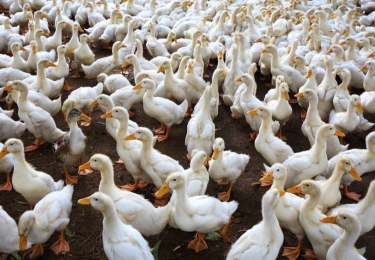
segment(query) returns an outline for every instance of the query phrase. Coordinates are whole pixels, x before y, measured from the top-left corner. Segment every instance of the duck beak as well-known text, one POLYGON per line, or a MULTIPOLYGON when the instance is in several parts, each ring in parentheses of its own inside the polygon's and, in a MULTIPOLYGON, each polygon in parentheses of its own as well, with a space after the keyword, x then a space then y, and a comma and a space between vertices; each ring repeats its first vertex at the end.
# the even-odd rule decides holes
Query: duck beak
POLYGON ((224 72, 220 75, 225 78, 227 76, 226 73, 225 74, 224 72))
POLYGON ((284 99, 288 101, 290 100, 289 94, 288 91, 285 91, 284 94, 284 99))
POLYGON ((340 45, 342 46, 346 44, 346 40, 345 40, 341 42, 340 45))
POLYGON ((284 196, 286 192, 284 191, 286 190, 278 190, 279 194, 280 197, 284 196))
POLYGON ((360 46, 360 43, 358 42, 356 42, 355 46, 360 46))
POLYGON ((261 183, 265 183, 271 181, 272 181, 273 177, 273 172, 271 171, 272 172, 268 172, 264 177, 259 180, 261 183))
POLYGON ((341 34, 344 35, 348 32, 346 31, 348 30, 344 29, 341 34))
POLYGON ((74 51, 72 49, 68 48, 67 47, 67 52, 73 54, 74 54, 74 51))
POLYGON ((306 37, 306 41, 309 41, 311 39, 311 35, 309 35, 306 37))
POLYGON ((102 115, 101 118, 108 118, 112 117, 112 111, 111 111, 107 112, 107 113, 102 115))
POLYGON ((253 110, 247 112, 248 115, 257 115, 257 109, 253 109, 253 110))
POLYGON ((211 158, 214 160, 216 160, 218 158, 219 154, 219 150, 216 148, 215 147, 213 154, 211 158))
POLYGON ((373 52, 369 54, 366 58, 370 58, 374 57, 374 53, 373 52))
POLYGON ((66 24, 66 28, 67 26, 68 28, 73 26, 70 24, 66 24))
POLYGON ((27 51, 22 45, 20 48, 21 51, 27 51))
POLYGON ((236 82, 241 82, 241 77, 239 77, 234 80, 236 82))
POLYGON ((79 33, 80 32, 84 32, 84 31, 80 25, 78 28, 79 33))
POLYGON ((89 197, 83 198, 78 200, 78 204, 83 205, 90 205, 90 195, 89 197))
POLYGON ((260 52, 263 53, 267 53, 267 51, 268 50, 264 49, 260 52))
POLYGON ((306 75, 305 78, 310 78, 312 74, 312 71, 310 70, 308 70, 306 75))
POLYGON ((223 53, 221 52, 220 51, 217 55, 219 59, 222 59, 223 57, 223 53))
POLYGON ((8 152, 6 147, 2 147, 4 148, 0 151, 0 160, 2 158, 9 153, 10 152, 8 152))
POLYGON ((57 67, 57 65, 51 62, 49 62, 49 66, 52 67, 57 67))
POLYGON ((20 250, 25 250, 26 248, 28 239, 27 236, 20 236, 19 247, 20 250))
POLYGON ((365 71, 367 68, 365 64, 363 67, 361 67, 359 71, 365 71))
POLYGON ((87 37, 87 41, 90 43, 94 42, 93 41, 90 37, 87 37))
POLYGON ((37 51, 37 47, 36 46, 32 46, 31 49, 33 53, 36 53, 37 51))
POLYGON ((125 137, 123 140, 134 140, 135 138, 135 133, 134 133, 132 134, 131 134, 125 137))
POLYGON ((303 97, 303 92, 300 92, 294 95, 296 97, 303 97))
POLYGON ((352 167, 349 173, 355 180, 359 181, 363 180, 362 179, 359 175, 355 167, 352 167))
POLYGON ((44 32, 43 31, 43 36, 48 37, 50 35, 48 33, 44 32))
POLYGON ((310 25, 307 29, 307 31, 311 31, 312 29, 312 27, 310 25))
POLYGON ((187 66, 187 71, 188 73, 192 73, 193 69, 194 68, 190 65, 187 66))
POLYGON ((259 39, 255 40, 255 43, 261 42, 261 38, 257 38, 259 39))
POLYGON ((132 88, 132 90, 136 90, 141 89, 141 83, 138 83, 137 85, 132 88))
POLYGON ((345 137, 345 134, 337 129, 336 128, 334 136, 335 135, 341 137, 345 137))
POLYGON ((163 70, 165 69, 161 66, 160 66, 157 72, 158 73, 165 71, 163 70))
POLYGON ((363 113, 363 111, 362 107, 360 103, 357 103, 356 106, 355 106, 358 113, 363 113))
POLYGON ((328 49, 327 54, 328 54, 332 53, 332 49, 330 49, 332 48, 328 49))
POLYGON ((170 189, 168 184, 166 181, 162 186, 155 194, 156 197, 159 198, 166 194, 170 189))
POLYGON ((323 217, 319 219, 321 221, 319 222, 326 223, 336 224, 336 220, 337 216, 335 215, 331 215, 333 216, 329 216, 323 217))
POLYGON ((90 161, 87 162, 79 166, 79 171, 87 169, 88 169, 92 170, 91 169, 90 161))
POLYGON ((206 154, 206 159, 205 164, 209 165, 208 164, 208 163, 211 159, 211 157, 207 155, 206 154))
POLYGON ((8 85, 5 87, 4 88, 5 91, 9 92, 13 90, 12 85, 11 83, 10 85, 8 85))
POLYGON ((63 113, 65 123, 67 120, 67 113, 63 113))
POLYGON ((125 61, 122 66, 123 70, 124 69, 128 68, 131 64, 126 61, 125 61))
POLYGON ((175 43, 179 43, 178 42, 176 37, 173 38, 173 39, 175 43))
POLYGON ((95 106, 98 105, 98 101, 96 100, 92 101, 89 105, 91 106, 95 106))
POLYGON ((291 188, 287 189, 287 192, 295 194, 301 193, 301 185, 297 185, 291 188))
POLYGON ((121 47, 123 48, 128 47, 124 44, 122 44, 121 47))
POLYGON ((90 122, 91 120, 91 118, 86 115, 82 113, 81 114, 79 119, 86 122, 90 122))
POLYGON ((294 59, 290 62, 290 64, 291 66, 295 64, 296 63, 294 59))

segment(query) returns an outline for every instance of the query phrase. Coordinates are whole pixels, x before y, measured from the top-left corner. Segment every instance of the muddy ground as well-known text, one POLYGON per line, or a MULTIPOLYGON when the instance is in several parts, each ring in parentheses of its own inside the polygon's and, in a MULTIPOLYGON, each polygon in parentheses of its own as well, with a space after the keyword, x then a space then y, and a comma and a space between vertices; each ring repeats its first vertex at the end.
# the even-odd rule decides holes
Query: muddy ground
MULTIPOLYGON (((244 119, 235 120, 231 118, 229 108, 222 104, 219 108, 219 115, 214 121, 217 131, 215 136, 224 138, 227 149, 240 153, 250 154, 251 159, 244 172, 234 186, 231 199, 239 202, 238 210, 234 214, 234 219, 229 229, 230 243, 225 243, 220 239, 216 241, 207 241, 209 249, 198 253, 187 249, 187 244, 194 237, 194 233, 189 233, 167 227, 161 234, 146 238, 152 248, 159 240, 161 242, 158 252, 159 259, 165 260, 172 259, 209 259, 216 260, 225 259, 226 254, 230 247, 243 233, 261 220, 261 198, 267 189, 250 185, 260 178, 265 161, 260 154, 256 151, 253 143, 249 141, 250 128, 244 119)), ((90 207, 78 205, 77 200, 90 195, 98 190, 100 179, 100 173, 96 171, 91 175, 79 177, 79 182, 75 187, 73 198, 73 207, 68 228, 75 236, 66 238, 70 243, 71 251, 65 255, 57 256, 47 247, 57 240, 59 234, 55 233, 45 245, 45 254, 41 259, 106 259, 101 240, 102 226, 102 215, 90 207)), ((103 113, 96 107, 93 114, 93 122, 91 126, 82 129, 89 139, 85 157, 86 162, 93 154, 102 153, 107 155, 114 161, 118 159, 115 142, 105 130, 104 119, 99 118, 103 113)), ((182 124, 172 127, 169 139, 156 145, 157 149, 179 161, 184 168, 190 167, 185 155, 187 151, 184 142, 187 125, 189 118, 185 118, 182 124)), ((44 171, 52 175, 56 181, 64 178, 63 169, 55 161, 50 143, 44 145, 38 150, 26 154, 26 159, 39 170, 44 171)), ((292 116, 284 128, 284 135, 288 138, 287 142, 296 153, 310 148, 307 138, 301 132, 300 108, 294 103, 292 116)), ((0 192, 0 204, 14 219, 30 208, 20 194, 13 190, 9 192, 0 192)), ((145 114, 140 103, 131 110, 137 114, 131 118, 141 126, 145 126, 151 129, 159 127, 159 123, 145 114)), ((368 247, 364 256, 368 259, 375 259, 375 250, 371 246, 375 244, 375 230, 361 237, 357 243, 357 248, 368 247)), ((134 180, 126 170, 124 165, 114 164, 116 185, 123 185, 134 180)), ((347 136, 346 141, 350 144, 350 148, 365 148, 364 139, 367 133, 352 133, 347 136)), ((365 195, 370 182, 373 178, 373 174, 366 174, 361 182, 354 182, 349 189, 365 195)), ((82 78, 78 79, 67 78, 68 82, 75 88, 82 86, 94 86, 96 81, 82 78)), ((210 180, 206 193, 214 197, 218 192, 226 190, 228 186, 218 186, 210 180)), ((290 232, 284 231, 284 246, 294 246, 298 243, 296 239, 290 232)), ((258 91, 257 96, 262 99, 268 90, 257 74, 258 91)), ((68 131, 68 125, 64 122, 61 112, 55 118, 57 126, 64 130, 68 131)), ((136 192, 153 201, 150 192, 153 186, 149 186, 136 192)), ((26 146, 33 141, 33 136, 26 131, 22 138, 26 146)), ((110 52, 99 47, 95 52, 98 57, 109 55, 110 52)), ((307 248, 312 248, 306 238, 303 243, 303 251, 307 248)), ((77 174, 77 168, 70 168, 70 174, 77 174)), ((13 256, 0 255, 2 259, 13 259, 13 256)), ((69 92, 63 91, 63 101, 67 98, 69 92)), ((344 198, 341 203, 354 203, 344 198)), ((1 183, 6 175, 0 175, 1 183)), ((278 259, 286 259, 281 256, 282 248, 278 259)))

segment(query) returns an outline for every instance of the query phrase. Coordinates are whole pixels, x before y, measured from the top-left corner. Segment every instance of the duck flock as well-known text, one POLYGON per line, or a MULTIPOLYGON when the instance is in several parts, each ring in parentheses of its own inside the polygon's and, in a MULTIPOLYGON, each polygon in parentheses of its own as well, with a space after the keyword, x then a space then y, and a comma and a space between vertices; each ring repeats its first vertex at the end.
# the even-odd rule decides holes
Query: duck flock
POLYGON ((277 259, 280 249, 284 258, 300 259, 303 238, 308 238, 312 248, 303 248, 305 259, 364 259, 365 248, 358 249, 354 246, 359 237, 375 227, 375 181, 371 182, 364 198, 349 190, 352 182, 361 180, 362 175, 375 170, 375 138, 373 118, 375 111, 375 11, 375 3, 370 0, 353 1, 349 0, 314 1, 300 0, 222 0, 178 1, 107 0, 91 1, 1 0, 0 61, 0 142, 0 171, 7 179, 0 187, 2 195, 14 190, 23 196, 31 208, 16 221, 0 206, 0 252, 11 254, 23 249, 25 258, 36 259, 44 254, 44 245, 55 231, 60 232, 59 239, 48 247, 57 254, 72 253, 64 231, 74 219, 69 218, 73 206, 72 195, 79 176, 99 171, 101 178, 98 191, 85 198, 80 198, 75 208, 89 205, 103 214, 103 248, 108 259, 155 259, 145 237, 161 234, 167 226, 187 232, 196 232, 195 238, 186 246, 196 252, 210 249, 205 240, 206 235, 216 231, 227 243, 232 216, 245 201, 231 200, 231 194, 250 160, 250 156, 225 149, 226 135, 217 138, 214 120, 218 115, 220 105, 229 111, 233 120, 246 121, 251 130, 249 145, 264 158, 265 175, 255 184, 268 188, 262 199, 262 221, 248 230, 233 243, 228 252, 219 257, 229 259, 277 259), (90 141, 81 130, 92 125, 93 111, 101 113, 109 137, 115 139, 117 158, 110 158, 104 150, 85 161, 84 152, 90 141), (184 138, 190 167, 185 170, 172 154, 157 151, 158 142, 169 142, 174 129, 180 128, 183 120, 188 121, 184 138), (38 170, 26 160, 25 153, 35 153, 45 142, 53 145, 50 155, 58 164, 48 165, 51 173, 59 165, 63 167, 66 179, 55 181, 49 173, 38 170), (301 137, 307 140, 312 147, 302 152, 293 151, 282 131, 297 106, 301 106, 301 137), (113 163, 118 158, 135 182, 116 187, 113 163), (137 114, 142 113, 159 122, 161 127, 152 130, 129 118, 138 104, 137 114), (366 136, 366 149, 353 149, 345 141, 345 136, 360 133, 366 136), (154 204, 134 191, 148 185, 155 185, 154 204), (215 196, 205 195, 210 179, 228 188, 215 196), (97 86, 73 87, 68 84, 84 76, 98 81, 97 86), (297 246, 288 245, 281 250, 285 238, 281 227, 295 234, 297 246), (259 76, 270 88, 264 97, 257 96, 257 81, 259 76), (64 132, 56 126, 55 119, 61 112, 70 129, 64 132), (30 146, 24 146, 23 140, 27 132, 36 139, 30 146), (344 195, 357 203, 341 204, 341 184, 344 195), (112 51, 112 55, 96 58, 99 49, 112 51), (79 164, 78 175, 72 170, 79 164))

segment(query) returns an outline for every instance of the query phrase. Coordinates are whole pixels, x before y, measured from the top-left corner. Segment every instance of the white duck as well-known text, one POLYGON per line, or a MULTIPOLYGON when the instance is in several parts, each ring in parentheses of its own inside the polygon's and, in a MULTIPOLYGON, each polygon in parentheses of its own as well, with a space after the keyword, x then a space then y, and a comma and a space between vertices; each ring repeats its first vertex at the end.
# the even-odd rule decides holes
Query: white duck
POLYGON ((280 191, 274 188, 273 188, 266 192, 262 199, 262 214, 263 220, 242 235, 232 246, 227 256, 226 260, 239 259, 243 260, 246 259, 276 259, 283 242, 284 237, 275 213, 275 210, 280 200, 285 193, 285 191, 280 191))
MULTIPOLYGON (((1 223, 3 227, 0 231, 1 242, 0 247, 1 252, 8 254, 10 254, 16 252, 20 250, 19 245, 20 239, 18 234, 18 230, 16 221, 11 217, 8 214, 0 205, 0 223, 1 223)), ((32 244, 28 243, 25 249, 29 248, 32 244)))
MULTIPOLYGON (((98 105, 98 106, 104 114, 112 110, 115 106, 115 105, 112 99, 108 96, 104 94, 101 94, 97 96, 96 100, 92 101, 89 106, 94 106, 98 105)), ((108 133, 112 136, 112 138, 116 140, 116 132, 119 125, 119 121, 117 119, 113 118, 109 117, 111 118, 106 118, 106 129, 108 133)), ((137 127, 138 129, 138 124, 135 122, 129 119, 128 122, 128 129, 130 133, 134 132, 137 127)))
POLYGON ((91 168, 100 171, 101 177, 101 181, 99 185, 99 191, 107 195, 115 202, 115 206, 118 216, 123 223, 131 225, 145 236, 156 235, 163 231, 169 219, 170 207, 162 207, 156 208, 147 200, 142 196, 135 193, 119 189, 114 182, 114 173, 112 163, 108 156, 101 154, 96 154, 91 157, 89 161, 80 166, 80 170, 91 168))
MULTIPOLYGON (((282 256, 287 257, 290 259, 296 259, 299 257, 302 245, 302 240, 305 236, 305 232, 299 221, 300 211, 300 207, 304 200, 304 199, 300 197, 290 193, 285 193, 280 199, 276 207, 275 212, 277 219, 282 227, 287 229, 291 231, 297 237, 298 241, 297 247, 284 247, 284 251, 282 256)), ((263 177, 260 181, 261 183, 270 181, 273 179, 272 185, 270 189, 284 190, 284 186, 287 175, 287 170, 285 166, 279 163, 274 163, 271 168, 266 166, 267 175, 263 177)))
MULTIPOLYGON (((319 115, 318 108, 318 97, 316 93, 312 90, 308 90, 310 89, 304 91, 297 94, 296 96, 300 96, 303 95, 309 102, 309 106, 307 112, 306 117, 301 127, 302 133, 307 137, 309 141, 311 146, 315 143, 316 134, 319 127, 325 124, 322 120, 319 115)), ((327 155, 328 159, 329 159, 341 152, 346 151, 349 145, 341 145, 337 136, 332 136, 327 138, 327 155)))
POLYGON ((274 45, 269 44, 263 49, 261 53, 269 53, 272 55, 271 64, 271 72, 274 77, 276 77, 279 75, 283 75, 285 81, 293 92, 297 93, 299 88, 303 85, 305 84, 306 80, 297 70, 288 65, 281 65, 279 55, 276 46, 274 45))
POLYGON ((203 195, 205 194, 209 180, 209 173, 204 165, 210 158, 204 151, 194 150, 191 157, 190 166, 191 167, 182 172, 186 175, 187 185, 187 193, 188 197, 203 195))
POLYGON ((272 165, 275 163, 281 163, 285 161, 289 157, 293 155, 294 153, 291 147, 279 138, 275 136, 273 132, 271 127, 272 121, 272 113, 268 107, 260 106, 256 108, 247 112, 248 115, 256 115, 262 118, 261 125, 259 129, 259 132, 255 140, 255 147, 258 152, 261 153, 268 163, 272 165))
POLYGON ((61 190, 63 186, 63 181, 55 182, 51 176, 43 172, 35 170, 25 159, 24 148, 22 141, 18 139, 11 138, 6 141, 0 153, 0 158, 2 158, 9 153, 13 155, 15 166, 13 172, 12 182, 15 190, 23 196, 33 208, 43 197, 49 193, 54 191, 61 190))
POLYGON ((130 87, 131 85, 128 79, 122 75, 120 74, 116 74, 108 75, 104 73, 100 73, 97 77, 97 81, 103 83, 104 87, 103 91, 109 94, 111 94, 120 89, 126 87, 130 87))
POLYGON ((88 66, 84 66, 86 65, 82 64, 82 68, 85 74, 88 78, 95 78, 101 73, 109 74, 110 73, 115 69, 119 69, 121 66, 121 61, 119 57, 119 52, 120 48, 125 47, 127 46, 123 44, 119 41, 118 41, 113 44, 112 49, 112 55, 110 56, 101 58, 96 60, 91 64, 88 66))
POLYGON ((26 152, 31 151, 38 149, 42 142, 45 141, 51 143, 64 134, 64 132, 57 128, 55 122, 49 113, 41 108, 36 106, 27 99, 29 89, 26 84, 18 80, 14 80, 12 85, 7 86, 8 89, 18 91, 20 92, 19 97, 17 103, 19 109, 18 114, 20 118, 24 121, 29 132, 33 134, 36 138, 35 143, 25 149, 26 152))
MULTIPOLYGON (((361 181, 361 177, 358 174, 354 166, 353 160, 348 157, 341 157, 337 162, 332 174, 327 180, 318 180, 321 189, 322 195, 318 203, 324 207, 329 209, 336 206, 340 204, 341 198, 341 193, 339 189, 340 183, 344 174, 349 173, 356 181, 361 181)), ((322 210, 323 213, 326 212, 322 210)))
POLYGON ((95 210, 100 211, 103 215, 103 231, 102 233, 103 247, 108 259, 119 260, 124 258, 129 259, 136 259, 138 258, 148 260, 154 259, 152 255, 147 241, 142 237, 141 233, 131 226, 122 222, 116 211, 116 207, 111 197, 101 192, 96 192, 89 197, 79 200, 78 203, 84 205, 91 205, 95 210))
POLYGON ((289 88, 287 84, 288 83, 282 82, 279 87, 279 92, 278 99, 276 100, 271 100, 265 105, 271 110, 272 118, 280 123, 280 127, 278 133, 278 137, 285 140, 287 139, 282 134, 282 126, 286 124, 292 114, 292 109, 289 103, 290 98, 289 97, 289 88))
MULTIPOLYGON (((139 187, 144 187, 145 182, 152 183, 152 180, 142 168, 140 160, 141 155, 142 143, 137 140, 122 140, 131 133, 128 130, 129 115, 126 109, 122 107, 116 106, 100 117, 108 119, 113 118, 117 120, 119 125, 116 131, 116 148, 117 152, 121 159, 124 163, 126 168, 131 175, 134 179, 135 183, 134 185, 128 184, 124 186, 128 191, 133 191, 139 187)), ((101 99, 99 96, 97 100, 101 99)))
POLYGON ((151 117, 157 119, 161 124, 160 130, 155 132, 161 135, 157 138, 159 142, 163 141, 167 139, 169 135, 171 126, 176 124, 180 124, 184 118, 185 115, 188 108, 188 104, 187 100, 183 100, 185 101, 179 105, 167 99, 160 97, 154 97, 153 93, 155 90, 155 82, 150 79, 144 79, 138 84, 133 89, 145 88, 146 92, 143 98, 143 108, 146 114, 151 117))
MULTIPOLYGON (((322 217, 325 217, 317 207, 319 201, 321 197, 321 190, 318 183, 312 180, 304 180, 299 185, 294 187, 287 190, 288 192, 299 193, 301 192, 310 196, 304 201, 300 207, 300 215, 299 220, 301 225, 304 229, 308 238, 312 245, 315 254, 318 259, 327 259, 326 255, 329 248, 343 232, 341 228, 337 226, 326 224, 319 221, 322 217)), ((306 255, 307 258, 310 255, 306 255)))
POLYGON ((60 231, 60 237, 50 248, 54 251, 56 255, 62 253, 66 253, 70 251, 70 246, 64 238, 64 230, 70 222, 69 216, 72 208, 73 185, 67 185, 61 190, 52 192, 48 194, 36 204, 34 210, 26 211, 21 216, 18 225, 18 233, 20 237, 20 249, 24 250, 28 241, 35 243, 30 258, 35 258, 44 254, 43 244, 48 240, 55 231, 60 231))
MULTIPOLYGON (((56 80, 67 77, 69 74, 69 67, 67 62, 66 61, 65 54, 67 53, 74 54, 74 51, 71 49, 66 45, 60 45, 57 49, 58 57, 57 61, 55 65, 57 65, 57 67, 53 67, 51 66, 47 68, 46 74, 47 78, 54 80, 56 80)), ((64 82, 63 89, 68 91, 72 89, 72 87, 68 84, 66 80, 64 78, 64 82)))
POLYGON ((87 43, 87 41, 92 42, 92 41, 88 36, 87 34, 84 34, 80 35, 80 46, 76 49, 74 51, 74 60, 77 65, 76 72, 72 77, 75 78, 80 78, 79 69, 83 63, 84 66, 85 65, 91 65, 95 60, 95 56, 87 43))
MULTIPOLYGON (((373 132, 368 134, 366 138, 366 149, 351 149, 347 151, 342 152, 338 154, 334 157, 329 160, 328 165, 324 172, 321 174, 327 178, 332 174, 334 168, 338 160, 343 157, 348 157, 352 159, 354 163, 354 166, 361 177, 364 173, 371 172, 375 167, 375 161, 373 155, 375 152, 375 133, 373 132)), ((347 188, 354 179, 346 173, 343 177, 341 182, 344 184, 344 192, 346 196, 350 198, 358 201, 360 195, 353 193, 348 192, 347 188)))
POLYGON ((366 196, 362 200, 357 203, 346 204, 342 204, 334 208, 330 209, 327 213, 327 215, 333 215, 337 214, 340 210, 347 210, 352 212, 356 214, 359 219, 361 223, 361 227, 360 236, 370 231, 374 228, 375 224, 375 219, 368 217, 375 213, 375 205, 373 200, 375 193, 375 181, 372 181, 369 185, 366 196))
POLYGON ((130 116, 134 116, 136 114, 129 110, 133 107, 133 105, 140 103, 141 102, 142 102, 146 89, 143 88, 134 90, 132 86, 128 86, 130 87, 124 87, 116 91, 110 95, 110 97, 113 101, 116 106, 121 106, 127 109, 130 116))
POLYGON ((195 231, 198 232, 198 236, 188 244, 188 247, 198 252, 208 248, 203 236, 202 233, 207 233, 215 231, 222 228, 221 235, 225 242, 228 238, 227 232, 229 225, 231 216, 237 208, 239 204, 235 201, 227 202, 222 202, 215 198, 205 195, 188 197, 186 191, 186 175, 179 172, 175 172, 170 174, 161 188, 155 195, 158 197, 165 195, 171 188, 173 191, 173 196, 171 200, 173 203, 171 211, 171 217, 178 228, 184 231, 189 232, 195 231))
POLYGON ((371 59, 372 60, 368 60, 360 70, 363 71, 367 69, 367 72, 364 80, 363 85, 365 91, 374 91, 375 89, 375 61, 371 59))
POLYGON ((26 124, 20 121, 15 121, 9 117, 2 113, 0 113, 0 140, 6 140, 10 138, 20 138, 23 134, 26 129, 26 124))
POLYGON ((332 72, 333 70, 333 62, 331 57, 327 55, 322 59, 324 59, 324 63, 326 67, 325 69, 326 69, 324 77, 322 81, 318 86, 318 93, 317 91, 318 97, 318 111, 320 116, 323 121, 327 121, 329 117, 329 112, 332 110, 333 106, 333 99, 338 85, 336 80, 335 77, 332 72))
MULTIPOLYGON (((32 71, 35 71, 37 68, 37 63, 40 59, 44 58, 48 58, 51 62, 55 62, 56 50, 52 49, 52 50, 48 52, 44 51, 37 51, 37 44, 34 40, 30 42, 31 49, 28 56, 27 63, 29 67, 32 71)), ((60 76, 59 80, 61 78, 60 76)))
POLYGON ((333 109, 330 114, 329 123, 334 125, 342 132, 346 134, 351 132, 354 131, 360 122, 360 117, 357 113, 361 114, 363 111, 361 105, 360 97, 357 95, 351 95, 349 99, 349 101, 347 109, 345 112, 340 112, 336 113, 333 109))
POLYGON ((50 51, 52 49, 57 49, 58 47, 58 46, 62 45, 62 30, 66 27, 71 28, 72 26, 68 23, 65 21, 61 21, 57 23, 56 30, 53 36, 49 37, 45 43, 45 47, 47 51, 50 51))
POLYGON ((203 103, 200 109, 189 121, 187 127, 187 133, 185 139, 185 144, 187 147, 188 152, 187 157, 190 158, 194 149, 203 150, 206 154, 210 154, 211 152, 215 137, 215 126, 212 120, 210 113, 211 91, 210 86, 207 86, 203 94, 204 98, 203 103))
POLYGON ((158 189, 162 186, 163 182, 171 172, 178 171, 180 172, 183 171, 183 167, 175 160, 168 156, 161 153, 153 147, 154 144, 152 132, 148 128, 140 127, 132 134, 127 136, 124 140, 132 140, 136 139, 141 141, 143 145, 142 148, 141 165, 144 171, 152 178, 153 182, 158 189))
POLYGON ((355 213, 345 210, 340 210, 336 215, 324 217, 319 220, 324 223, 329 223, 336 224, 344 230, 341 236, 332 244, 327 252, 327 259, 346 259, 367 260, 363 255, 366 248, 358 249, 354 246, 360 234, 361 228, 361 223, 359 219, 355 213))
POLYGON ((216 182, 224 179, 228 181, 230 186, 228 191, 217 194, 220 201, 229 201, 232 189, 234 184, 245 170, 246 166, 250 160, 250 156, 245 154, 240 154, 230 151, 225 151, 225 141, 221 138, 216 138, 213 147, 213 151, 212 160, 209 161, 209 173, 211 178, 216 182))
POLYGON ((344 134, 335 128, 335 126, 331 124, 327 124, 320 126, 317 132, 314 145, 308 150, 296 153, 283 162, 283 165, 287 167, 288 173, 287 179, 285 185, 286 189, 297 184, 304 180, 309 179, 313 177, 322 173, 328 165, 328 161, 326 151, 326 139, 331 136, 336 135, 340 136, 344 136, 344 134))
MULTIPOLYGON (((250 76, 250 74, 244 74, 234 81, 246 83, 247 87, 243 92, 241 96, 240 101, 242 111, 245 116, 247 122, 250 126, 254 133, 250 134, 251 140, 255 140, 256 135, 259 131, 261 123, 261 118, 257 118, 247 114, 247 112, 257 108, 257 107, 265 105, 252 93, 254 93, 253 89, 256 83, 254 77, 250 76)), ((279 122, 275 121, 271 125, 273 133, 277 133, 280 126, 279 122)))

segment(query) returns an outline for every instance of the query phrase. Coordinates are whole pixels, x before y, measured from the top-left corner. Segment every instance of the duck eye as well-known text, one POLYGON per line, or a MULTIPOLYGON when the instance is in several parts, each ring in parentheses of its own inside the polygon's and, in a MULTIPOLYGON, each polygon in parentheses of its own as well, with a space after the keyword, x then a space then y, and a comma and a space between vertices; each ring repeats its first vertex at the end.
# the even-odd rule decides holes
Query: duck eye
POLYGON ((346 220, 348 218, 346 216, 342 216, 344 217, 342 218, 346 220))
POLYGON ((307 184, 306 186, 309 187, 311 185, 307 184))
POLYGON ((99 201, 99 199, 95 198, 95 201, 99 201))
POLYGON ((279 171, 279 169, 276 170, 279 171))
POLYGON ((176 177, 175 179, 172 180, 175 181, 176 181, 176 177))
POLYGON ((114 111, 117 113, 118 111, 119 110, 114 111))

